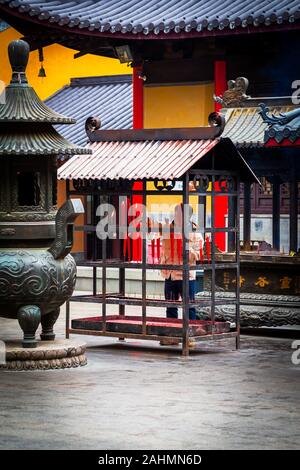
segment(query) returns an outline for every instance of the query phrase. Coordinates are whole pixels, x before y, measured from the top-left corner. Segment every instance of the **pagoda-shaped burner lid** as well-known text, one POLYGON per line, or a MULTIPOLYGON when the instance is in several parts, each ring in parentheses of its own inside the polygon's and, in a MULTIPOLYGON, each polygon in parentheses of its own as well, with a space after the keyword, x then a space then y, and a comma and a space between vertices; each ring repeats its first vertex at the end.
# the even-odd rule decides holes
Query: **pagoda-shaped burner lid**
POLYGON ((0 105, 0 155, 45 155, 68 156, 76 154, 87 154, 92 152, 89 149, 78 147, 67 140, 54 129, 53 124, 71 124, 76 122, 74 119, 66 117, 52 110, 42 102, 34 90, 28 83, 26 76, 26 68, 29 56, 29 46, 25 41, 17 40, 10 43, 8 50, 12 71, 12 78, 10 84, 6 88, 5 104, 0 105))
POLYGON ((0 106, 0 123, 9 122, 33 122, 59 124, 74 124, 77 120, 62 115, 50 109, 38 96, 32 87, 28 83, 26 76, 26 69, 28 62, 30 52, 28 43, 22 40, 17 40, 10 43, 8 50, 9 57, 12 69, 12 78, 9 86, 6 87, 6 93, 5 104, 0 106))
POLYGON ((58 157, 67 157, 78 154, 87 154, 92 153, 90 149, 76 146, 59 134, 53 125, 65 123, 69 124, 75 121, 53 111, 43 103, 33 89, 28 83, 25 72, 29 56, 29 45, 21 40, 11 42, 9 46, 9 56, 12 69, 12 77, 10 85, 6 89, 6 103, 0 106, 0 163, 1 167, 0 178, 0 241, 3 246, 10 247, 42 247, 49 246, 57 236, 55 223, 57 210, 57 165, 56 161, 58 157))

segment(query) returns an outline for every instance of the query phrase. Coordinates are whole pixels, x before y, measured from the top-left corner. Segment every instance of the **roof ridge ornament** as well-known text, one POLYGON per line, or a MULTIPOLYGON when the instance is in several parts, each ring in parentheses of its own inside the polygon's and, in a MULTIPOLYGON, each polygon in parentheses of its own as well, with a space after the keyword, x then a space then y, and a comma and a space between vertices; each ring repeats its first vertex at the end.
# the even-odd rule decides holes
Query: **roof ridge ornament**
POLYGON ((267 125, 264 135, 264 139, 265 145, 271 139, 275 139, 277 144, 281 144, 287 138, 291 143, 295 143, 299 139, 300 135, 300 107, 283 113, 282 112, 277 115, 270 113, 270 109, 266 106, 265 102, 260 104, 260 109, 258 112, 262 119, 267 125))
POLYGON ((260 103, 259 105, 260 109, 257 113, 262 117, 263 121, 271 126, 276 125, 283 125, 287 124, 291 121, 296 117, 300 116, 300 108, 297 108, 291 111, 289 111, 284 113, 280 112, 277 116, 273 113, 270 114, 270 110, 268 106, 264 103, 260 103))
POLYGON ((235 107, 243 107, 245 102, 251 98, 251 96, 246 94, 249 84, 249 80, 244 77, 238 77, 234 80, 229 80, 227 83, 229 88, 224 92, 222 96, 213 95, 214 100, 226 108, 235 107))

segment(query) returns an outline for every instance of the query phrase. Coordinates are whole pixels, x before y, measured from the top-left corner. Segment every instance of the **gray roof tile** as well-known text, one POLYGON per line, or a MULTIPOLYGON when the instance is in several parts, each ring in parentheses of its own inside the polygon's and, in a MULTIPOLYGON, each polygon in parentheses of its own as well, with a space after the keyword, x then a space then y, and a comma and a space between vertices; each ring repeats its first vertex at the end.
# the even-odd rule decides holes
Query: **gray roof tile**
MULTIPOLYGON (((262 147, 265 142, 265 132, 267 131, 268 125, 263 120, 259 113, 259 107, 249 107, 245 108, 229 108, 224 110, 226 122, 225 128, 221 137, 229 137, 237 147, 262 147)), ((270 106, 271 111, 277 115, 287 112, 295 108, 292 106, 270 106)))
POLYGON ((64 87, 46 100, 46 104, 57 112, 62 112, 72 116, 76 119, 76 124, 71 126, 56 126, 59 133, 69 140, 79 145, 85 145, 88 140, 85 130, 85 123, 87 118, 91 116, 96 116, 100 118, 101 122, 101 129, 128 129, 132 128, 132 79, 131 75, 118 75, 116 76, 77 78, 72 80, 70 85, 64 87))
POLYGON ((86 29, 110 33, 133 34, 142 33, 147 36, 151 33, 158 34, 199 32, 225 29, 229 30, 238 27, 250 28, 265 25, 278 24, 297 21, 300 17, 300 11, 299 0, 160 0, 98 0, 83 0, 74 2, 69 0, 0 0, 0 4, 4 4, 8 8, 19 12, 38 21, 47 22, 68 28, 86 29))

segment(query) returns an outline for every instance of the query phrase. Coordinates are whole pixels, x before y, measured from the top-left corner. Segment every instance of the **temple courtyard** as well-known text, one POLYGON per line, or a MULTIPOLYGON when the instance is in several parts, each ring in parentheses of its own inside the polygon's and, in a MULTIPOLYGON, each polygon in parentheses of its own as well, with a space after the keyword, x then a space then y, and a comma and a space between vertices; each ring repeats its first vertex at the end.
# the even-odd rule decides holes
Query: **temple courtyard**
MULTIPOLYGON (((156 343, 128 340, 125 344, 111 338, 83 337, 88 345, 88 365, 77 369, 18 372, 0 371, 0 388, 1 392, 0 411, 0 449, 7 449, 264 449, 295 449, 299 447, 300 383, 300 365, 292 365, 292 338, 284 338, 242 335, 242 350, 235 352, 233 339, 216 345, 202 344, 186 359, 182 357, 176 347, 161 347, 156 343)), ((1 338, 11 338, 21 334, 17 322, 0 318, 1 338)), ((72 308, 73 316, 89 315, 97 313, 97 306, 74 304, 72 308)), ((64 338, 64 309, 56 326, 58 337, 64 338)))

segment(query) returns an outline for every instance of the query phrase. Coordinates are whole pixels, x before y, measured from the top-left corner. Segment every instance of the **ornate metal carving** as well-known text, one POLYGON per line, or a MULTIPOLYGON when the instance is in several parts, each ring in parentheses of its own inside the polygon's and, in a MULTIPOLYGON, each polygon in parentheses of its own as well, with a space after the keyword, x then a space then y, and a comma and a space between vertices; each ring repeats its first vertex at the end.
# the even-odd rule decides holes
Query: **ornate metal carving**
POLYGON ((13 228, 2 228, 4 229, 0 229, 0 234, 3 236, 14 236, 16 232, 17 231, 13 228))
POLYGON ((92 189, 96 189, 98 188, 100 190, 102 186, 102 182, 97 180, 87 179, 75 179, 77 180, 73 180, 73 186, 76 191, 86 191, 88 192, 92 187, 92 189), (96 183, 97 181, 97 185, 96 183))
MULTIPOLYGON (((299 298, 291 296, 279 295, 255 294, 241 293, 241 300, 240 312, 241 320, 241 327, 281 326, 286 325, 300 325, 300 305, 299 298)), ((216 320, 234 322, 235 320, 235 305, 230 304, 230 300, 234 298, 234 294, 227 292, 220 292, 216 294, 217 300, 224 299, 224 305, 218 305, 215 309, 216 320)), ((206 319, 210 318, 210 307, 202 307, 197 307, 199 317, 206 319)), ((210 292, 204 292, 197 294, 197 298, 210 298, 210 292)))
POLYGON ((209 190, 210 178, 206 175, 198 174, 194 177, 193 181, 193 185, 196 192, 197 191, 203 193, 207 192, 209 190))
POLYGON ((70 252, 73 244, 73 224, 78 215, 84 213, 83 205, 80 199, 73 199, 65 202, 62 207, 58 210, 56 218, 56 238, 53 243, 49 249, 49 251, 55 259, 63 258, 70 252), (71 224, 71 230, 67 229, 71 224))
POLYGON ((100 191, 102 192, 112 190, 116 192, 119 191, 131 191, 134 183, 133 181, 125 180, 121 179, 112 181, 105 180, 91 179, 87 179, 79 179, 71 180, 75 191, 82 193, 87 192, 96 191, 94 192, 100 191))
POLYGON ((215 180, 219 186, 219 190, 224 193, 229 192, 235 191, 236 187, 236 182, 234 178, 230 175, 221 175, 215 178, 215 180))
POLYGON ((222 96, 214 96, 214 100, 220 104, 225 107, 242 107, 246 101, 251 97, 246 94, 247 89, 249 85, 248 79, 244 77, 239 77, 234 80, 229 80, 227 83, 229 88, 224 92, 222 96))
POLYGON ((154 185, 157 190, 161 192, 164 191, 172 191, 174 188, 176 184, 176 181, 174 180, 159 180, 157 177, 154 181, 154 185))
POLYGON ((59 260, 55 260, 51 254, 44 250, 32 249, 18 249, 14 250, 1 250, 0 255, 0 304, 1 314, 8 317, 13 316, 19 304, 36 304, 40 305, 43 313, 51 312, 55 307, 60 305, 66 301, 68 297, 68 293, 73 290, 76 274, 76 265, 72 256, 68 255, 65 259, 59 260))
POLYGON ((54 221, 56 217, 56 211, 52 211, 54 212, 44 213, 23 213, 19 212, 5 213, 1 213, 0 211, 0 220, 4 222, 41 222, 54 221))

